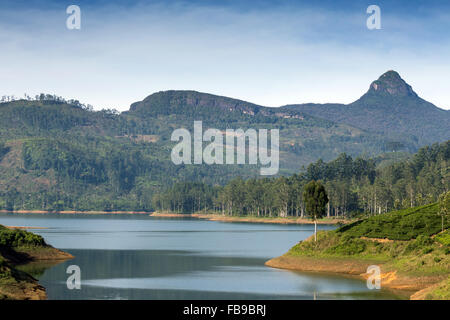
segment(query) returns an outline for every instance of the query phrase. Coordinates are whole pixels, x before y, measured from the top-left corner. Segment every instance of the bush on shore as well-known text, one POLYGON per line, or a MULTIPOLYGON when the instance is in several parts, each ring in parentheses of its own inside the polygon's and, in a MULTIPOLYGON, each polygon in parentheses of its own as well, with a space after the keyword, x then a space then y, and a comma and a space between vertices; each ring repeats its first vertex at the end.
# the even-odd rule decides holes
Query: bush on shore
POLYGON ((42 246, 46 244, 44 240, 41 236, 22 230, 15 229, 11 230, 0 225, 0 248, 2 247, 6 248, 19 247, 42 246))

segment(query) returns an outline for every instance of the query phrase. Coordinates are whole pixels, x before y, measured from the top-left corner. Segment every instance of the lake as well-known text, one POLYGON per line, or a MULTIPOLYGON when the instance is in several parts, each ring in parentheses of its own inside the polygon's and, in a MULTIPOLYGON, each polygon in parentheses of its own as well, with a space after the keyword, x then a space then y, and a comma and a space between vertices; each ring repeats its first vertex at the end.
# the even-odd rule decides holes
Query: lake
MULTIPOLYGON (((275 269, 264 266, 264 262, 282 254, 299 241, 313 235, 314 225, 279 225, 275 224, 231 223, 184 218, 163 219, 142 215, 106 215, 12 214, 0 213, 0 224, 14 226, 45 227, 31 231, 44 237, 47 243, 72 254, 76 258, 53 266, 40 263, 26 266, 28 272, 32 273, 47 290, 48 299, 315 299, 394 299, 399 298, 388 291, 369 290, 364 281, 346 277, 275 269), (69 265, 78 265, 81 271, 81 290, 69 290, 65 282, 69 276, 66 272, 69 265)), ((332 225, 320 225, 319 230, 334 229, 332 225)))

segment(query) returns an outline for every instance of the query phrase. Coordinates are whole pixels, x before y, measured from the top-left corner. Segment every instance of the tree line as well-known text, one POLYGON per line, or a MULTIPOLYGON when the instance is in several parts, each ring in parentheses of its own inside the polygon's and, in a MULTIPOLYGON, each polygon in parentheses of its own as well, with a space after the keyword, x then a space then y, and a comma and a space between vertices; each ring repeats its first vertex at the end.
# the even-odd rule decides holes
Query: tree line
MULTIPOLYGON (((294 216, 306 214, 300 195, 304 185, 311 180, 322 181, 328 191, 330 202, 326 212, 331 216, 342 216, 360 212, 381 213, 393 208, 413 206, 436 200, 437 195, 448 187, 448 151, 443 147, 432 146, 407 163, 381 167, 377 159, 351 158, 347 154, 361 154, 361 146, 370 153, 368 135, 355 139, 350 135, 334 135, 322 141, 319 135, 312 134, 316 127, 327 128, 330 123, 305 117, 299 125, 297 119, 243 115, 239 112, 219 112, 213 108, 175 109, 176 115, 145 117, 145 113, 125 112, 119 115, 112 111, 89 112, 74 104, 65 104, 63 99, 49 95, 39 95, 39 101, 23 100, 2 104, 0 110, 0 137, 7 145, 0 143, 0 209, 19 210, 127 210, 150 211, 155 209, 181 212, 210 211, 223 213, 268 216, 294 216), (171 133, 175 127, 192 128, 191 111, 197 116, 204 114, 206 126, 221 128, 225 126, 248 128, 250 123, 256 127, 275 127, 288 130, 308 126, 308 137, 299 151, 304 157, 285 157, 287 171, 318 158, 333 159, 338 149, 348 152, 329 162, 317 161, 293 176, 268 179, 256 179, 258 166, 186 165, 176 166, 170 161, 171 133), (155 141, 138 140, 143 135, 154 135, 155 141)), ((144 110, 158 108, 163 110, 165 103, 153 104, 144 110)), ((281 151, 291 153, 287 145, 284 141, 281 151)), ((378 151, 380 140, 376 140, 374 145, 378 151)), ((403 155, 397 152, 392 154, 397 158, 403 155)))
POLYGON ((401 209, 436 202, 440 194, 450 191, 450 170, 448 162, 450 157, 450 141, 440 144, 436 144, 422 148, 408 160, 378 168, 374 159, 353 158, 343 153, 338 158, 327 163, 321 160, 309 165, 304 172, 287 177, 252 179, 244 180, 239 177, 232 180, 224 186, 213 186, 201 183, 181 182, 153 197, 153 206, 159 210, 183 213, 190 213, 198 211, 218 213, 225 215, 244 215, 274 217, 305 216, 305 204, 302 195, 309 181, 321 181, 325 187, 329 200, 325 214, 330 217, 348 217, 363 213, 370 214, 380 214, 395 209, 401 209))

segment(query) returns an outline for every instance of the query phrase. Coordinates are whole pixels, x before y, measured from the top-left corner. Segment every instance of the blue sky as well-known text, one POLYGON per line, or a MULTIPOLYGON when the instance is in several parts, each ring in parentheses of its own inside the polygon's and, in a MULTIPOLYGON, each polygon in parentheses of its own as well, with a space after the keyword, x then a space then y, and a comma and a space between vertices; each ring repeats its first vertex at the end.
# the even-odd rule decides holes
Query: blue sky
POLYGON ((350 103, 367 91, 369 84, 387 70, 394 69, 406 80, 421 97, 445 109, 450 109, 449 75, 450 71, 450 1, 317 1, 254 1, 212 0, 172 1, 77 1, 43 0, 17 1, 1 0, 0 5, 0 94, 21 96, 25 92, 32 95, 42 92, 53 93, 94 105, 97 109, 104 108, 128 109, 131 103, 142 99, 153 92, 172 89, 188 89, 233 97, 268 106, 312 102, 333 102, 350 103), (66 9, 71 3, 81 7, 81 30, 67 30, 66 25, 66 9), (375 4, 381 8, 381 30, 368 30, 366 26, 367 6, 375 4))

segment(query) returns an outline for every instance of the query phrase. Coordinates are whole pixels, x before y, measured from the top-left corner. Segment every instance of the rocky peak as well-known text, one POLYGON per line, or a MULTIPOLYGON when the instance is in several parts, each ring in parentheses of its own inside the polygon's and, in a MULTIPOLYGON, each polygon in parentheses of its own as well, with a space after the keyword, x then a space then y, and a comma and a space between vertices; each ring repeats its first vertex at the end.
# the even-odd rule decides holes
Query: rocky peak
POLYGON ((379 77, 379 79, 373 82, 370 86, 368 93, 379 94, 402 97, 409 96, 417 97, 417 94, 413 91, 412 87, 405 82, 396 71, 390 70, 379 77))

